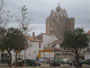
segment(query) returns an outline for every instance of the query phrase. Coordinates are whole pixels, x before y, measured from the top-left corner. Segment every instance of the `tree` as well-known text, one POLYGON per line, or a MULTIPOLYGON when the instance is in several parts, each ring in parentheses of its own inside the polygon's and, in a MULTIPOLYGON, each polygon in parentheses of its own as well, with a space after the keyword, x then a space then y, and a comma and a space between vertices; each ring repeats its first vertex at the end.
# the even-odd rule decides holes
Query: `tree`
POLYGON ((4 2, 3 0, 0 0, 0 25, 2 23, 2 19, 1 14, 2 16, 2 10, 4 2))
POLYGON ((0 51, 2 52, 1 55, 1 60, 3 63, 3 53, 5 49, 3 45, 3 40, 6 34, 6 30, 2 27, 0 27, 0 51))
POLYGON ((64 34, 64 39, 62 45, 62 47, 67 48, 73 49, 72 50, 75 55, 76 55, 76 59, 77 67, 79 67, 79 57, 82 50, 83 49, 87 47, 88 45, 88 39, 86 34, 83 29, 79 28, 78 28, 73 31, 66 31, 64 34))
POLYGON ((3 43, 2 42, 5 36, 6 30, 4 28, 0 27, 0 49, 4 50, 3 49, 2 46, 3 48, 3 43))
MULTIPOLYGON (((34 27, 32 27, 30 26, 32 18, 30 16, 27 10, 28 10, 28 7, 27 9, 25 5, 20 9, 21 11, 21 17, 19 19, 17 15, 16 18, 16 19, 19 25, 19 29, 23 32, 24 35, 28 35, 29 33, 34 27)), ((26 48, 27 48, 25 45, 24 52, 24 57, 26 60, 26 48)), ((24 65, 26 65, 26 62, 24 62, 24 65)), ((27 43, 27 39, 25 44, 26 45, 27 43)))
POLYGON ((0 13, 2 9, 3 8, 4 0, 0 0, 0 13))
MULTIPOLYGON (((21 31, 18 29, 13 28, 9 28, 7 34, 4 39, 3 42, 3 44, 9 55, 10 59, 10 67, 11 65, 12 61, 11 63, 12 59, 12 56, 11 51, 14 50, 16 52, 16 51, 20 51, 24 49, 25 45, 24 46, 25 42, 25 38, 22 32, 23 31, 21 31)), ((16 54, 17 54, 18 53, 16 53, 16 54)))
POLYGON ((8 10, 3 9, 5 5, 4 2, 4 0, 0 0, 0 26, 4 27, 5 28, 6 27, 10 20, 8 20, 14 17, 12 15, 11 17, 9 13, 11 12, 8 10))
POLYGON ((19 25, 19 28, 22 32, 23 30, 24 35, 26 32, 28 35, 28 31, 29 32, 34 28, 32 27, 33 28, 30 27, 31 21, 32 20, 33 20, 30 16, 30 15, 27 10, 28 10, 28 7, 27 9, 25 5, 20 9, 21 11, 21 16, 22 17, 18 18, 20 16, 16 16, 16 19, 19 25))

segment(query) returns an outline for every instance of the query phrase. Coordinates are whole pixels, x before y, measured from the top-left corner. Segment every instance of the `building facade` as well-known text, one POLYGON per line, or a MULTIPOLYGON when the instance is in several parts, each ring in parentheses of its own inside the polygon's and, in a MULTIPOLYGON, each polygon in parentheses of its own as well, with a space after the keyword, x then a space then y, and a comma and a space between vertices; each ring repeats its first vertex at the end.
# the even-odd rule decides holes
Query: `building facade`
MULTIPOLYGON (((25 49, 18 53, 17 57, 23 59, 21 60, 26 59, 31 59, 36 60, 39 53, 39 50, 42 50, 41 41, 35 37, 35 36, 34 32, 32 36, 26 36, 27 42, 28 44, 28 48, 27 46, 25 51, 25 49)), ((15 62, 15 57, 16 53, 14 51, 10 52, 12 53, 12 63, 15 62)))
POLYGON ((41 40, 42 44, 41 42, 41 45, 43 49, 45 48, 49 48, 50 47, 49 44, 50 44, 56 40, 58 40, 56 36, 52 34, 53 35, 50 34, 42 33, 36 37, 37 39, 41 40))
POLYGON ((59 5, 56 7, 56 11, 52 10, 50 14, 46 19, 46 33, 49 34, 53 34, 59 39, 63 39, 64 31, 69 30, 74 30, 74 18, 69 18, 65 9, 62 9, 59 5))
POLYGON ((58 38, 54 35, 53 34, 50 35, 50 34, 42 33, 41 35, 39 35, 37 37, 39 40, 41 40, 42 42, 41 45, 43 47, 42 50, 39 50, 40 58, 43 58, 48 60, 48 59, 54 59, 54 57, 57 59, 58 58, 58 59, 65 59, 65 58, 68 58, 72 60, 74 60, 75 57, 75 55, 73 54, 73 52, 70 51, 70 50, 65 50, 61 47, 62 40, 58 40, 58 38), (55 51, 54 51, 55 50, 55 51), (55 56, 54 56, 55 55, 55 56))

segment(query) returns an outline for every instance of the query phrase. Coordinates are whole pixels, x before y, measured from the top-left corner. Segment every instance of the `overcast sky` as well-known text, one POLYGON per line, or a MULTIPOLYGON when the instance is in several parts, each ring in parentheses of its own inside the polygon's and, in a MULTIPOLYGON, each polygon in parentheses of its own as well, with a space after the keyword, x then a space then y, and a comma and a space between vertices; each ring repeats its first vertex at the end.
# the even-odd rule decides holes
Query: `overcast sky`
MULTIPOLYGON (((31 16, 34 20, 32 22, 35 27, 36 28, 32 31, 34 31, 38 34, 42 32, 45 32, 45 29, 46 17, 48 17, 51 10, 56 8, 56 7, 58 4, 59 2, 61 7, 66 9, 67 12, 69 17, 74 17, 75 19, 75 27, 85 27, 83 28, 87 31, 90 30, 90 0, 5 0, 5 8, 6 10, 10 10, 12 15, 19 15, 20 13, 21 12, 17 9, 20 8, 24 5, 26 5, 30 14, 31 14, 31 16)), ((15 25, 17 26, 14 21, 9 25, 12 26, 10 25, 15 26, 15 25)))

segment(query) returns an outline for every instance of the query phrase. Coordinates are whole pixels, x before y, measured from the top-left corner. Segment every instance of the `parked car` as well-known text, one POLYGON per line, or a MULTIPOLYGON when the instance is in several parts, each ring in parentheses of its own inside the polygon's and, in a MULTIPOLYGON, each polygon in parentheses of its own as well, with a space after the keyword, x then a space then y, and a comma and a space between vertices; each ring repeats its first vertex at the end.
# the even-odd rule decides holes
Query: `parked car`
POLYGON ((22 61, 23 64, 26 63, 26 66, 35 66, 33 67, 37 66, 41 66, 40 62, 30 59, 27 59, 22 61))
POLYGON ((53 60, 51 61, 50 62, 50 67, 60 66, 60 62, 55 60, 56 61, 53 60))
POLYGON ((36 66, 41 66, 40 61, 34 61, 36 62, 36 66))
MULTIPOLYGON (((83 60, 79 62, 79 66, 82 67, 83 64, 90 65, 90 59, 85 59, 87 60, 83 60)), ((75 62, 70 65, 70 66, 75 65, 73 66, 77 66, 77 63, 75 62)))
POLYGON ((68 58, 64 58, 66 59, 62 59, 62 64, 70 64, 71 62, 72 61, 68 58))
POLYGON ((46 63, 48 61, 45 59, 40 59, 38 60, 42 63, 46 63))
MULTIPOLYGON (((40 66, 42 65, 38 62, 34 60, 30 59, 24 59, 26 60, 22 60, 22 62, 17 62, 17 66, 24 66, 24 64, 27 66, 32 66, 37 67, 35 66, 40 66)), ((15 62, 12 64, 15 65, 15 62)))

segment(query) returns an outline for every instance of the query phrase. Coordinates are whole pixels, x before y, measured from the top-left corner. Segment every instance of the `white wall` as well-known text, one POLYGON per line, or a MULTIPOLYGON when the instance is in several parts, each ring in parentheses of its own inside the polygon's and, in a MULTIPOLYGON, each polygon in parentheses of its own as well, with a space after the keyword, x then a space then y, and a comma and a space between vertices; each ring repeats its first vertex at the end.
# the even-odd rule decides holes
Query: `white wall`
MULTIPOLYGON (((40 49, 39 46, 39 42, 32 42, 30 43, 31 45, 30 44, 28 49, 27 47, 26 54, 26 58, 29 59, 36 59, 36 57, 38 54, 40 49)), ((24 53, 26 52, 22 51, 21 54, 22 55, 24 56, 24 53)), ((23 58, 24 58, 24 57, 23 56, 23 58)))
MULTIPOLYGON (((42 48, 39 48, 39 42, 32 42, 28 41, 29 47, 26 49, 26 59, 34 59, 35 60, 37 55, 39 54, 39 50, 42 48)), ((25 57, 25 50, 22 50, 19 55, 20 55, 21 55, 22 59, 24 59, 25 57)), ((15 55, 16 55, 14 51, 10 52, 12 53, 12 62, 15 62, 15 55)), ((20 57, 20 56, 19 56, 19 57, 20 57)))
POLYGON ((85 59, 90 59, 90 51, 86 53, 85 54, 85 59))
POLYGON ((42 46, 44 47, 48 47, 48 43, 49 44, 55 41, 56 40, 58 39, 53 35, 51 35, 43 34, 43 41, 42 46))
MULTIPOLYGON (((39 48, 39 42, 31 42, 28 40, 29 47, 26 49, 26 59, 36 59, 36 57, 39 53, 39 50, 43 50, 44 47, 48 47, 48 44, 52 43, 54 41, 58 39, 53 35, 49 35, 43 34, 43 42, 41 44, 41 48, 39 48)), ((23 55, 23 60, 24 58, 25 51, 23 51, 25 50, 21 51, 20 55, 23 55)), ((15 54, 12 50, 12 54, 13 56, 12 57, 14 62, 15 57, 15 54)), ((49 56, 53 57, 53 54, 49 53, 52 54, 49 56)), ((47 55, 48 57, 48 54, 47 55)))

